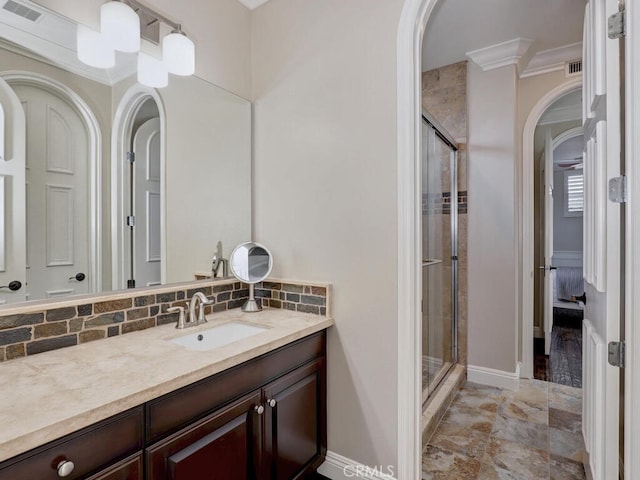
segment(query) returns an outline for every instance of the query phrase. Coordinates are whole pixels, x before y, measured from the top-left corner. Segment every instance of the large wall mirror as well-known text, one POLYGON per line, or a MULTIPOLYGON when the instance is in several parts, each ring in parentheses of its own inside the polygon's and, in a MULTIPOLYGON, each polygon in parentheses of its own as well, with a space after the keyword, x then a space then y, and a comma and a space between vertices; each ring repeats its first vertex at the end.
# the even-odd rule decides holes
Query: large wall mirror
POLYGON ((0 1, 0 127, 0 202, 0 305, 193 280, 196 272, 208 271, 219 241, 226 257, 234 246, 251 236, 251 103, 195 76, 187 77, 171 76, 169 87, 155 90, 138 84, 135 79, 135 60, 122 55, 113 69, 101 70, 84 65, 76 59, 76 23, 28 0, 0 1))

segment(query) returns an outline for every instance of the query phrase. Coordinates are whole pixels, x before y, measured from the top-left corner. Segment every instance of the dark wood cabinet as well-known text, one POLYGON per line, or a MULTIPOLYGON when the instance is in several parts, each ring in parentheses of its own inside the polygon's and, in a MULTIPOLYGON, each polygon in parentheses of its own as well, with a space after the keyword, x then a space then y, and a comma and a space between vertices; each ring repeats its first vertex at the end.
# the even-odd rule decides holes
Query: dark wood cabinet
POLYGON ((324 358, 308 363, 221 409, 171 435, 150 447, 146 451, 148 480, 238 480, 245 479, 268 480, 286 480, 303 478, 317 468, 326 455, 326 419, 324 358))
POLYGON ((0 480, 52 480, 59 479, 57 468, 62 462, 67 462, 66 468, 70 470, 65 478, 70 480, 81 479, 137 480, 141 478, 141 470, 137 477, 134 471, 125 466, 124 471, 133 473, 117 476, 103 476, 113 464, 143 450, 143 407, 140 406, 115 416, 9 460, 0 464, 0 480))
POLYGON ((74 462, 73 472, 64 478, 72 480, 296 480, 308 477, 322 462, 326 454, 326 336, 324 331, 309 336, 232 368, 161 397, 26 453, 0 463, 0 480, 53 480, 59 478, 56 468, 62 461, 74 462))
POLYGON ((106 469, 92 476, 87 478, 87 480, 144 480, 143 459, 142 452, 125 459, 106 469))
POLYGON ((264 396, 266 408, 265 423, 265 446, 264 457, 266 465, 266 479, 281 480, 302 478, 317 468, 326 455, 326 431, 325 376, 324 360, 320 359, 298 369, 273 382, 264 388, 264 396))
POLYGON ((261 423, 256 409, 261 403, 261 392, 256 391, 184 429, 149 447, 146 452, 147 462, 147 478, 155 480, 197 480, 201 479, 234 480, 255 478, 259 459, 261 423))

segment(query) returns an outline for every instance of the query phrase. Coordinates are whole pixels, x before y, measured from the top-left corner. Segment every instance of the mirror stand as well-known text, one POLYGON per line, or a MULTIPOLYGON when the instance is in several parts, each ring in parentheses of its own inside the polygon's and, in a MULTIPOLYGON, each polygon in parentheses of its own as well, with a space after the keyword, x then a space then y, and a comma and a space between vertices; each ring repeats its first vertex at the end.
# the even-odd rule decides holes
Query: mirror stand
POLYGON ((249 297, 245 303, 240 309, 244 312, 257 312, 262 310, 261 306, 255 299, 255 284, 251 283, 249 286, 249 297))

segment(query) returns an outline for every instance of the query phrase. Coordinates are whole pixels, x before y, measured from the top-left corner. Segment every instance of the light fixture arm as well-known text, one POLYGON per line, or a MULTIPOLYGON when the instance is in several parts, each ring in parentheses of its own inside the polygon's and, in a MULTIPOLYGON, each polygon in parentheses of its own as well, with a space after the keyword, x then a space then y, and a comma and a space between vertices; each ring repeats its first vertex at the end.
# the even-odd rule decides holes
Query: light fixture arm
POLYGON ((158 13, 150 8, 144 5, 136 0, 116 0, 128 5, 135 10, 139 10, 152 17, 159 21, 168 25, 173 29, 182 32, 181 25, 171 20, 163 15, 158 13))

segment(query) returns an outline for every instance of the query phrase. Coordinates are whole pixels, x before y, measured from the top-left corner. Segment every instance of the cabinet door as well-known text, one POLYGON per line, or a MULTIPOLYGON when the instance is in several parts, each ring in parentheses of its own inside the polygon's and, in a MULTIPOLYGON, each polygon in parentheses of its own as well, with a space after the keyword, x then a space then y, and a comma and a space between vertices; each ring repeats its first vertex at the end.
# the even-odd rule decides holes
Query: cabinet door
POLYGON ((148 480, 240 480, 256 478, 256 459, 260 458, 262 430, 260 426, 261 416, 256 413, 253 408, 260 405, 261 393, 256 391, 198 421, 150 447, 146 450, 148 480))
POLYGON ((266 386, 264 390, 266 404, 265 455, 266 468, 269 472, 268 478, 276 480, 285 480, 302 478, 320 465, 326 453, 326 411, 325 378, 326 372, 324 360, 320 359, 299 368, 266 386))
POLYGON ((118 463, 112 467, 90 477, 86 480, 143 480, 143 463, 142 454, 137 454, 118 463))

